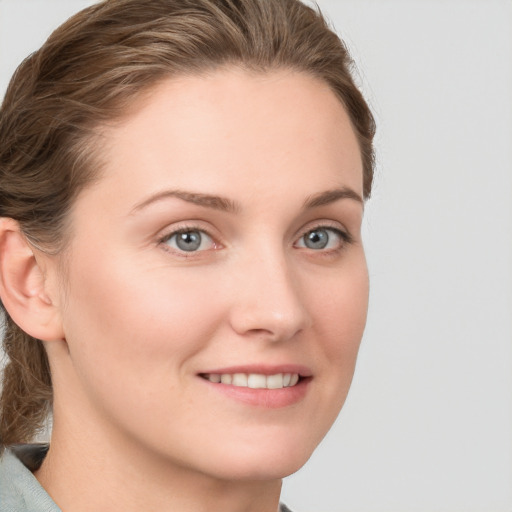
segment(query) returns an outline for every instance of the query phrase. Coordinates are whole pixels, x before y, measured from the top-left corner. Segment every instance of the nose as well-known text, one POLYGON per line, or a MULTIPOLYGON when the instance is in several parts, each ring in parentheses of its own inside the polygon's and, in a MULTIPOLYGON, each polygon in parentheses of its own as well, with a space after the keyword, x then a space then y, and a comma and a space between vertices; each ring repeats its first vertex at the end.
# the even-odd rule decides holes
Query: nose
POLYGON ((235 292, 233 294, 234 301, 232 305, 230 319, 232 327, 239 335, 260 338, 276 342, 289 340, 311 325, 311 320, 307 307, 299 276, 293 271, 284 254, 273 255, 268 253, 249 258, 239 268, 234 277, 235 292))

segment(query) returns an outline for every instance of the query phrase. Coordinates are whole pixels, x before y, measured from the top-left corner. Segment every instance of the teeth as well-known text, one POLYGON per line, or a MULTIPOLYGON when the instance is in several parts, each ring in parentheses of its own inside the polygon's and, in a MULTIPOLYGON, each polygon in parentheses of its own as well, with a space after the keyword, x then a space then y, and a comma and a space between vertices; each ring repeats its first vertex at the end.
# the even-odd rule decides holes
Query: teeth
POLYGON ((254 389, 262 389, 267 387, 267 379, 265 375, 257 374, 249 374, 248 377, 247 383, 247 387, 254 389))
POLYGON ((232 384, 235 386, 243 387, 247 387, 248 383, 248 378, 246 374, 240 373, 238 373, 233 375, 232 384))
POLYGON ((230 374, 222 374, 221 377, 221 383, 224 384, 232 384, 232 375, 230 374))
POLYGON ((212 383, 219 383, 231 385, 239 387, 246 387, 254 389, 278 389, 295 386, 299 380, 299 374, 281 373, 272 375, 254 374, 234 373, 236 374, 207 374, 203 376, 212 383))
POLYGON ((284 384, 283 374, 275 374, 277 375, 273 375, 267 376, 266 383, 268 388, 271 389, 276 389, 283 388, 284 384))

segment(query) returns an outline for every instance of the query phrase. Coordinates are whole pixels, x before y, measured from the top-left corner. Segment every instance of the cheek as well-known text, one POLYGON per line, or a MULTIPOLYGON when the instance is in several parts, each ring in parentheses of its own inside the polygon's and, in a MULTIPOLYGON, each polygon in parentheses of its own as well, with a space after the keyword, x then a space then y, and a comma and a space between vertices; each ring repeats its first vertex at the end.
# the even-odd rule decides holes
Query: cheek
POLYGON ((319 408, 327 416, 327 427, 334 421, 346 398, 352 380, 361 339, 365 328, 367 314, 369 285, 367 269, 365 260, 363 256, 352 264, 345 267, 328 281, 322 293, 311 294, 313 302, 310 304, 314 311, 313 320, 313 328, 316 333, 315 338, 320 348, 317 354, 323 371, 322 378, 318 380, 324 399, 319 408))
POLYGON ((205 348, 217 327, 219 315, 209 294, 199 293, 203 288, 204 279, 194 280, 192 273, 147 270, 138 265, 138 273, 128 272, 129 264, 122 265, 118 258, 116 266, 99 265, 97 270, 81 266, 82 272, 74 272, 69 290, 65 330, 77 385, 83 394, 83 403, 90 404, 106 418, 142 432, 146 429, 158 429, 168 425, 176 410, 185 411, 191 404, 190 395, 182 392, 190 385, 190 362, 194 360, 194 355, 205 348), (160 418, 151 425, 145 425, 141 418, 160 418))
POLYGON ((331 357, 336 359, 343 358, 351 354, 356 356, 365 326, 368 306, 369 285, 367 267, 363 257, 355 264, 348 266, 326 282, 323 293, 316 293, 314 297, 314 324, 323 334, 322 338, 325 342, 325 347, 331 357))
POLYGON ((100 372, 102 367, 109 370, 105 373, 123 372, 128 379, 131 375, 151 370, 151 375, 157 378, 158 374, 168 375, 169 366, 178 367, 189 356, 200 349, 215 329, 218 316, 210 295, 204 293, 204 280, 190 272, 171 272, 167 269, 147 269, 140 265, 122 264, 118 257, 116 265, 99 264, 94 268, 83 265, 75 273, 69 293, 65 330, 71 352, 80 357, 77 363, 94 367, 93 372, 100 372))

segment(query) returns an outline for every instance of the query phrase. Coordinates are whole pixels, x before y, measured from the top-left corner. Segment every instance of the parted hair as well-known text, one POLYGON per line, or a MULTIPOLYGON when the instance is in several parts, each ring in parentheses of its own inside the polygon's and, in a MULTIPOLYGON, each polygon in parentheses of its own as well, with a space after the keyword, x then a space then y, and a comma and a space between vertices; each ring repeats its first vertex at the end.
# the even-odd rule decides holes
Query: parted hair
MULTIPOLYGON (((327 83, 345 107, 358 140, 363 164, 364 197, 369 197, 374 169, 373 139, 375 131, 374 119, 353 78, 353 63, 343 42, 330 28, 320 12, 296 0, 105 0, 81 11, 55 30, 42 47, 23 61, 12 77, 0 110, 0 216, 16 220, 29 243, 46 253, 57 254, 65 249, 68 213, 77 195, 100 174, 101 146, 98 134, 103 123, 116 121, 128 113, 138 98, 161 81, 175 76, 200 74, 224 66, 235 66, 261 72, 281 68, 307 73, 327 83)), ((51 374, 43 343, 20 330, 2 306, 4 319, 3 345, 6 356, 0 405, 0 448, 10 444, 30 442, 41 427, 51 409, 52 397, 51 374)))

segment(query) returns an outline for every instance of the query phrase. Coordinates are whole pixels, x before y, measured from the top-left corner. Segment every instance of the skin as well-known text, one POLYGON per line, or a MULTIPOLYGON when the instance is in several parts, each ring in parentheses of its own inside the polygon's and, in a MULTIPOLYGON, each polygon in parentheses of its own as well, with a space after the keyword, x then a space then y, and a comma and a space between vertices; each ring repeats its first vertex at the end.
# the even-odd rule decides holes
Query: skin
POLYGON ((325 84, 304 74, 282 70, 258 74, 227 68, 204 76, 178 78, 161 83, 124 121, 103 129, 104 145, 102 177, 80 194, 70 215, 71 237, 67 253, 60 258, 40 257, 49 302, 57 312, 62 335, 46 342, 54 384, 54 425, 50 452, 36 476, 61 508, 67 512, 111 510, 113 502, 117 510, 243 511, 276 512, 282 478, 300 468, 327 432, 339 412, 349 389, 366 318, 368 295, 368 276, 360 231, 362 216, 362 165, 357 141, 344 107, 325 84), (249 404, 217 391, 197 374, 217 368, 248 364, 269 365, 293 364, 305 366, 311 374, 304 397, 292 404, 275 408, 249 404), (171 234, 180 228, 207 232, 199 251, 181 252, 171 234), (307 248, 303 235, 324 226, 330 243, 324 250, 307 248), (211 205, 197 204, 197 196, 176 197, 176 190, 224 197, 211 205), (324 204, 303 206, 322 194, 324 204))

